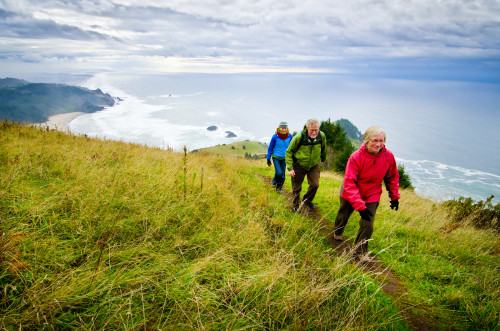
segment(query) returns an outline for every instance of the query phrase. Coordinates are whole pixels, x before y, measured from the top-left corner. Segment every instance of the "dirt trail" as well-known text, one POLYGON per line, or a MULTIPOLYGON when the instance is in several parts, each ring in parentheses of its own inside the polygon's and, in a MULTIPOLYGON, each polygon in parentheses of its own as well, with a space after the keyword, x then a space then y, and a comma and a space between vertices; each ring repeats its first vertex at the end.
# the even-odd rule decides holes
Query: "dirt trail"
MULTIPOLYGON (((384 292, 397 301, 402 309, 401 313, 410 327, 414 330, 438 330, 438 323, 429 316, 425 317, 412 313, 410 309, 414 306, 407 299, 408 293, 403 283, 396 274, 383 264, 383 262, 372 256, 371 262, 360 264, 353 260, 360 267, 374 277, 384 292)), ((317 206, 313 211, 302 205, 298 212, 304 216, 317 220, 321 226, 320 233, 324 235, 339 255, 349 255, 353 250, 354 246, 352 242, 348 240, 344 241, 338 241, 333 238, 333 234, 334 224, 323 217, 321 211, 317 206)), ((259 174, 267 184, 272 185, 272 181, 269 177, 259 174)), ((292 192, 288 191, 282 191, 281 194, 290 198, 290 203, 292 200, 292 192)), ((423 310, 431 309, 427 305, 422 304, 417 307, 423 310)))

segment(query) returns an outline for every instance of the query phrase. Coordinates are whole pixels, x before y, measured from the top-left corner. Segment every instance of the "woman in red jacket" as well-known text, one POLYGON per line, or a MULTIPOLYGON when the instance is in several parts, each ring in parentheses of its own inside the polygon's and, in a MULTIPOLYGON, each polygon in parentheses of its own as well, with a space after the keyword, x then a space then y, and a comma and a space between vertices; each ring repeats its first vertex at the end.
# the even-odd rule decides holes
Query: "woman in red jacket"
POLYGON ((392 153, 385 148, 386 135, 383 129, 377 126, 372 126, 366 130, 361 147, 350 156, 346 167, 344 179, 340 191, 340 205, 335 222, 335 228, 334 239, 341 241, 345 240, 342 234, 349 218, 354 211, 358 211, 361 217, 359 230, 355 241, 356 247, 355 251, 356 257, 365 262, 370 259, 366 254, 368 250, 368 242, 373 232, 373 225, 376 211, 379 205, 380 197, 382 193, 382 182, 385 183, 391 202, 390 208, 398 211, 400 198, 399 189, 399 175, 395 159, 392 153))

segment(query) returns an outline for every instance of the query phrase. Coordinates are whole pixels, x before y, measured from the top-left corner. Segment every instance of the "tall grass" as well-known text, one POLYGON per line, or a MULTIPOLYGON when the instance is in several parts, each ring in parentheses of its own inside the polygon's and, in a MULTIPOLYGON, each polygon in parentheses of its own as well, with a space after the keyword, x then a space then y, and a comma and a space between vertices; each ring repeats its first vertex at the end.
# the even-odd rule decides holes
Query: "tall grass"
POLYGON ((278 195, 255 175, 256 162, 214 156, 203 152, 187 154, 42 130, 4 122, 0 128, 0 220, 1 224, 0 283, 0 327, 4 329, 268 329, 407 329, 397 305, 382 293, 371 277, 335 254, 319 233, 319 225, 314 221, 289 212, 287 197, 278 195))
MULTIPOLYGON (((420 197, 411 190, 401 190, 400 210, 396 211, 390 209, 388 196, 384 193, 375 220, 375 229, 369 247, 373 254, 402 279, 408 291, 408 295, 403 300, 407 308, 429 322, 434 329, 481 330, 497 330, 499 326, 500 296, 500 279, 498 271, 500 264, 500 239, 495 229, 478 230, 470 223, 456 223, 446 205, 420 197)), ((329 178, 324 175, 321 185, 328 191, 326 195, 319 195, 318 205, 322 208, 330 222, 334 222, 338 205, 338 188, 340 177, 329 178)), ((353 215, 346 228, 345 234, 354 240, 359 227, 358 223, 359 217, 353 215)))

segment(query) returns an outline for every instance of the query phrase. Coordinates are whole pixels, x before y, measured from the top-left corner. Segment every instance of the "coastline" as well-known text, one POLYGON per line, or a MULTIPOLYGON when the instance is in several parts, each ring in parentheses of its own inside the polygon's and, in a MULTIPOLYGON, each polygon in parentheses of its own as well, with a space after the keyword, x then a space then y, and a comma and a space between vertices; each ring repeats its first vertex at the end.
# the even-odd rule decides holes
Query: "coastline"
POLYGON ((83 112, 70 112, 72 113, 67 113, 54 115, 49 117, 49 119, 45 123, 35 124, 35 126, 45 128, 52 129, 68 133, 70 133, 69 128, 69 123, 74 119, 86 113, 83 112))

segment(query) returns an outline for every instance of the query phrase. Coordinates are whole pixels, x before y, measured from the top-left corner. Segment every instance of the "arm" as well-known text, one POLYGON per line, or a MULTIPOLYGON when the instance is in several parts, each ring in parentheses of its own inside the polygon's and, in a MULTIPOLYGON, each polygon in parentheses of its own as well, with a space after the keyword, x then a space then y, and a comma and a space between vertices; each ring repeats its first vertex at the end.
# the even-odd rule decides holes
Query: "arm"
POLYGON ((400 199, 399 188, 399 174, 394 156, 391 153, 390 158, 390 165, 387 173, 385 177, 384 176, 384 181, 385 185, 390 197, 391 201, 398 200, 400 199))
POLYGON ((289 145, 285 155, 285 160, 287 169, 290 173, 291 170, 293 170, 293 161, 292 157, 298 144, 298 142, 300 138, 300 133, 299 133, 292 139, 289 145))
POLYGON ((278 135, 274 134, 271 139, 268 150, 267 157, 265 157, 269 160, 271 158, 276 142, 276 138, 277 136, 278 135))
POLYGON ((356 211, 360 211, 366 209, 365 203, 362 199, 359 190, 357 186, 359 165, 357 160, 354 154, 349 158, 346 168, 344 179, 344 189, 342 197, 346 200, 351 204, 356 211))

